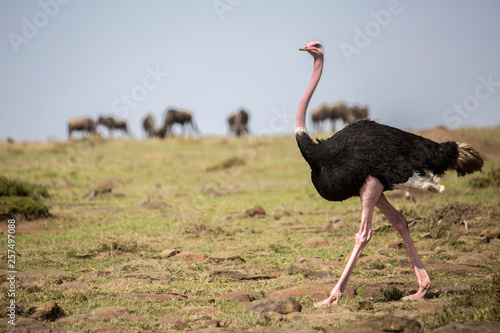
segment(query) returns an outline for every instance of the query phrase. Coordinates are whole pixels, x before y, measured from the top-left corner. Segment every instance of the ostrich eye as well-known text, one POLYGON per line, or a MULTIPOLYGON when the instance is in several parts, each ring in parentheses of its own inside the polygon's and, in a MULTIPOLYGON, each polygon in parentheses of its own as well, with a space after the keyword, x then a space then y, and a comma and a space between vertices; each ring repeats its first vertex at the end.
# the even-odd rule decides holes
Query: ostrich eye
POLYGON ((319 48, 322 46, 320 44, 316 44, 312 46, 315 46, 313 47, 319 48))

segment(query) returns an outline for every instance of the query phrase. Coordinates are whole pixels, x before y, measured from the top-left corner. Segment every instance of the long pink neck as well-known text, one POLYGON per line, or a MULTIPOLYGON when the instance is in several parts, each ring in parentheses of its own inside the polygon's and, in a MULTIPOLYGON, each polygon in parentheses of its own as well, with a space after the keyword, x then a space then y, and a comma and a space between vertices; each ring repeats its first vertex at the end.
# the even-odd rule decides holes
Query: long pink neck
POLYGON ((308 105, 322 74, 323 66, 323 55, 315 57, 313 73, 310 82, 306 91, 299 105, 296 116, 295 127, 295 132, 306 132, 306 113, 308 105))

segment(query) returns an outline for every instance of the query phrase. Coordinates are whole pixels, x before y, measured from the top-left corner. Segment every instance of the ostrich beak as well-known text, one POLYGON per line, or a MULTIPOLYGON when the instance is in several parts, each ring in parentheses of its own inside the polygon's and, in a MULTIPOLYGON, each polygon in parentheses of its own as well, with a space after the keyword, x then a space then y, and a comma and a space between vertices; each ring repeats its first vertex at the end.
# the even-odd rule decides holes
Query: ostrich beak
POLYGON ((298 49, 301 51, 307 51, 306 47, 302 47, 298 49))

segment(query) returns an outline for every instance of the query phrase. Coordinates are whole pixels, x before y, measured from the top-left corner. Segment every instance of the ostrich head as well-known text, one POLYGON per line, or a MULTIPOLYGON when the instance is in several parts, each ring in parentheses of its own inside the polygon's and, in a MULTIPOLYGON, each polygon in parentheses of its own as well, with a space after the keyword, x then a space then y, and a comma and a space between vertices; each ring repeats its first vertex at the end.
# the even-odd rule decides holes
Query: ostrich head
POLYGON ((311 41, 307 43, 304 47, 300 48, 299 50, 303 51, 307 51, 312 55, 315 57, 324 55, 323 54, 323 45, 320 41, 314 40, 316 41, 311 41))

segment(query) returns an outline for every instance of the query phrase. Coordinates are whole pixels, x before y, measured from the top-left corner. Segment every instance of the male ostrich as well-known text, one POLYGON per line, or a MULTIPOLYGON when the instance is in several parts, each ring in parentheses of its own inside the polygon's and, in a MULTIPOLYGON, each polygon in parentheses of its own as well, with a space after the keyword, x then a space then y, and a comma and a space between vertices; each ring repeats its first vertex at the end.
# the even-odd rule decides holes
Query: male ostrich
POLYGON ((355 236, 355 246, 343 273, 327 299, 314 305, 318 307, 323 307, 338 303, 344 292, 352 271, 362 251, 371 237, 371 225, 374 208, 378 207, 402 236, 420 287, 416 293, 403 298, 403 300, 421 299, 430 287, 430 280, 410 237, 406 220, 387 200, 383 192, 397 188, 411 188, 427 190, 431 192, 442 192, 445 187, 438 184, 446 170, 453 169, 461 176, 481 170, 484 162, 480 154, 468 144, 452 142, 437 143, 419 136, 369 120, 361 120, 346 127, 328 139, 313 141, 306 131, 305 123, 306 111, 312 95, 320 79, 323 67, 323 44, 318 41, 313 41, 298 50, 307 51, 314 57, 314 69, 309 85, 297 111, 295 126, 296 139, 301 153, 310 166, 312 182, 320 195, 329 201, 341 201, 354 196, 359 196, 361 200, 362 212, 360 230, 355 236))

